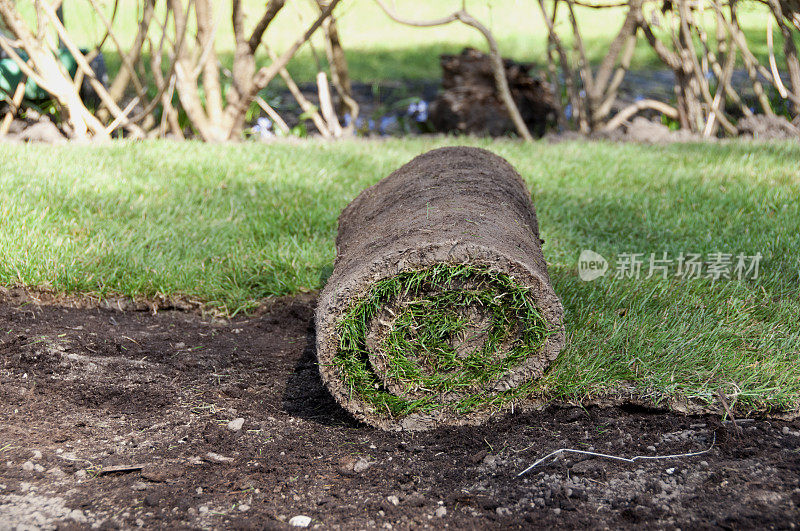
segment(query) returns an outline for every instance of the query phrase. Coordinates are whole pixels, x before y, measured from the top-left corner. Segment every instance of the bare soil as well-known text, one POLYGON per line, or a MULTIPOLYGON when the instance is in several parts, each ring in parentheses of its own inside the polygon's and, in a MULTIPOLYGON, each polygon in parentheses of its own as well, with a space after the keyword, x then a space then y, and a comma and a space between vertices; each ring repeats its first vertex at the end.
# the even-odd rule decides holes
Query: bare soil
POLYGON ((36 305, 20 300, 0 299, 0 529, 36 528, 176 528, 280 528, 297 515, 310 516, 312 528, 504 528, 527 527, 596 528, 793 528, 800 519, 800 421, 760 420, 739 423, 742 433, 716 416, 685 416, 633 407, 584 409, 562 405, 495 418, 484 426, 448 428, 416 434, 385 432, 354 422, 323 389, 315 362, 312 295, 279 302, 256 317, 214 321, 183 311, 142 312, 36 305), (623 456, 683 453, 707 449, 716 438, 712 449, 701 456, 629 463, 572 454, 543 464, 521 478, 517 474, 540 457, 558 448, 569 447, 623 456))

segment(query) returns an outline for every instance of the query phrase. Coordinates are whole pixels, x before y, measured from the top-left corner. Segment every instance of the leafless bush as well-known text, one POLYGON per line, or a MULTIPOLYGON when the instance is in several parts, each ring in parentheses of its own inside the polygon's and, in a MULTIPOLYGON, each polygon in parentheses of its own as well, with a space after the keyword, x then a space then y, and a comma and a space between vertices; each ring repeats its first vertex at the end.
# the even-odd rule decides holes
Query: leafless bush
MULTIPOLYGON (((241 0, 230 0, 232 18, 227 22, 216 15, 221 3, 208 0, 140 0, 136 35, 131 43, 121 42, 99 0, 86 0, 105 30, 104 42, 108 39, 121 58, 121 69, 108 87, 101 83, 89 65, 90 58, 77 47, 55 12, 62 1, 34 0, 38 17, 33 23, 25 22, 12 0, 0 0, 0 17, 14 39, 0 35, 0 46, 17 64, 24 73, 50 94, 64 113, 63 127, 72 138, 108 139, 115 130, 136 138, 171 134, 183 138, 184 128, 179 118, 185 116, 192 132, 205 141, 225 141, 241 137, 248 109, 256 103, 269 115, 278 129, 288 130, 284 119, 258 95, 276 76, 281 75, 290 87, 297 88, 284 67, 317 30, 323 30, 335 89, 351 114, 357 116, 358 108, 350 93, 350 83, 333 12, 340 0, 318 0, 319 12, 307 27, 299 29, 297 37, 287 50, 278 56, 269 51, 273 62, 258 69, 255 55, 263 46, 264 33, 285 5, 287 0, 268 1, 250 31, 245 30, 247 14, 241 0), (220 24, 232 24, 235 42, 232 69, 223 69, 216 52, 220 24), (46 37, 54 32, 78 63, 78 74, 73 77, 58 62, 54 43, 46 37), (80 98, 78 90, 86 78, 101 100, 100 108, 90 111, 80 98), (21 51, 30 58, 24 60, 21 51)), ((318 77, 322 114, 297 89, 293 91, 299 104, 324 136, 344 135, 332 106, 327 74, 322 72, 318 77)), ((19 110, 22 95, 14 92, 12 112, 19 110)))
POLYGON ((791 30, 800 28, 799 3, 793 0, 791 5, 773 0, 766 0, 784 39, 784 57, 790 81, 788 87, 783 83, 772 48, 772 19, 766 29, 770 50, 770 69, 761 64, 752 52, 739 22, 738 1, 708 0, 633 0, 617 4, 587 4, 571 0, 553 0, 551 10, 546 9, 544 0, 537 0, 548 28, 549 66, 552 82, 557 85, 563 80, 569 104, 573 110, 572 120, 580 131, 613 130, 641 110, 653 109, 679 122, 681 128, 706 136, 715 135, 719 128, 731 135, 738 133, 735 122, 726 109, 729 103, 738 108, 741 115, 749 116, 754 113, 732 86, 732 77, 738 60, 744 66, 762 112, 767 115, 774 114, 764 83, 773 85, 781 97, 797 107, 800 97, 800 70, 791 30), (610 113, 620 84, 629 68, 635 45, 643 37, 659 58, 675 75, 674 103, 643 98, 611 117, 610 113), (574 11, 576 5, 598 9, 626 9, 626 18, 597 70, 589 64, 574 11), (555 23, 559 7, 566 12, 573 49, 567 49, 555 23), (709 37, 703 18, 707 14, 714 15, 713 39, 709 37))
MULTIPOLYGON (((230 0, 231 18, 226 20, 217 16, 222 3, 209 0, 139 0, 135 34, 130 42, 122 42, 115 29, 116 0, 110 15, 101 0, 84 0, 102 26, 103 37, 95 50, 83 54, 56 14, 62 0, 34 0, 35 19, 23 19, 14 0, 0 0, 0 17, 8 37, 0 33, 0 48, 17 64, 23 73, 51 95, 59 110, 63 129, 74 139, 105 139, 119 134, 135 138, 173 136, 181 138, 187 133, 207 141, 216 142, 242 138, 249 109, 257 107, 271 119, 277 131, 290 132, 285 119, 258 94, 280 76, 304 114, 323 137, 340 137, 353 131, 340 125, 338 116, 348 112, 354 124, 360 108, 352 95, 348 68, 333 12, 341 0, 313 0, 317 10, 313 20, 297 30, 297 37, 280 56, 266 45, 263 35, 290 0, 268 0, 258 13, 247 13, 241 0, 230 0), (318 30, 324 35, 328 71, 320 70, 317 79, 318 106, 305 97, 287 70, 287 64, 318 30), (108 85, 98 78, 90 63, 103 43, 120 55, 120 70, 108 85), (223 67, 217 54, 220 29, 230 23, 236 44, 230 69, 223 67), (57 46, 65 46, 77 63, 77 72, 71 75, 58 61, 57 46), (90 109, 81 98, 80 86, 89 85, 100 102, 90 109), (271 61, 259 68, 255 56, 263 51, 271 61)), ((547 76, 558 98, 560 126, 587 133, 615 129, 646 108, 675 119, 683 129, 707 136, 737 134, 737 119, 755 114, 775 115, 775 93, 796 115, 800 109, 800 62, 793 38, 800 29, 800 0, 746 0, 761 3, 772 13, 766 31, 770 60, 760 63, 740 25, 740 0, 530 0, 535 16, 541 16, 547 29, 547 76), (643 99, 619 110, 619 89, 630 67, 637 43, 646 42, 676 78, 672 100, 643 99), (599 64, 592 64, 577 9, 623 9, 624 19, 599 64), (736 67, 744 67, 757 108, 744 99, 732 82, 736 67), (781 36, 783 50, 774 50, 774 31, 781 36)), ((464 8, 438 19, 421 21, 408 19, 386 0, 374 0, 396 23, 425 27, 461 22, 481 33, 491 56, 498 95, 523 140, 532 138, 508 88, 500 47, 492 31, 464 8)), ((10 120, 24 108, 24 79, 6 99, 10 110, 0 121, 0 135, 7 131, 10 120)))

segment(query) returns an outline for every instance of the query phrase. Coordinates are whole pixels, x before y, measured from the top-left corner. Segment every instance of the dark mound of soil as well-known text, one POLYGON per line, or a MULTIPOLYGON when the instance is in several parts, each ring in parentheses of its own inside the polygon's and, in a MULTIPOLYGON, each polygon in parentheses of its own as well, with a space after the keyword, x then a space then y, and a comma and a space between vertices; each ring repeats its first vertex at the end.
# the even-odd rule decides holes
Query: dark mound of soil
POLYGON ((0 527, 117 528, 288 528, 287 521, 298 514, 311 517, 311 527, 336 528, 608 528, 790 528, 800 520, 800 422, 744 421, 741 436, 715 416, 684 416, 631 408, 587 409, 556 407, 498 418, 481 427, 459 427, 414 434, 385 432, 356 423, 336 404, 321 384, 314 356, 313 303, 308 297, 282 302, 257 318, 210 322, 183 312, 126 312, 0 303, 0 527), (716 443, 710 452, 697 457, 629 463, 567 455, 517 478, 516 474, 550 451, 568 446, 622 456, 684 453, 707 448, 716 433, 716 443), (108 472, 123 464, 129 471, 108 472))
MULTIPOLYGON (((455 132, 500 137, 517 131, 498 93, 489 56, 471 48, 466 48, 458 55, 442 55, 440 60, 443 73, 442 82, 442 91, 431 105, 430 117, 435 130, 443 132, 455 132)), ((524 121, 533 135, 542 136, 548 124, 555 122, 557 105, 549 84, 531 73, 533 65, 520 63, 504 58, 506 75, 511 93, 524 121)))

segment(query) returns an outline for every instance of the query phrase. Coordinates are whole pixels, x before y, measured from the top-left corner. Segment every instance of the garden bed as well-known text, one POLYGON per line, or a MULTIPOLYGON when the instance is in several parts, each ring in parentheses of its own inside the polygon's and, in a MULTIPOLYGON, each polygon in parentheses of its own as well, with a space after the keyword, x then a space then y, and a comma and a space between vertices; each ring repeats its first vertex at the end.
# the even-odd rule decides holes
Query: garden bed
POLYGON ((800 518, 800 421, 740 420, 741 434, 717 415, 689 416, 635 407, 582 409, 559 403, 540 411, 508 413, 481 427, 457 427, 415 434, 386 432, 356 423, 334 402, 321 383, 314 358, 313 295, 279 301, 250 318, 211 320, 181 311, 143 312, 37 305, 33 299, 20 297, 0 301, 0 525, 68 526, 99 524, 128 527, 280 527, 298 514, 311 517, 311 526, 359 528, 463 527, 617 527, 644 523, 656 527, 785 527, 800 518), (626 457, 711 450, 699 456, 629 463, 570 454, 543 464, 520 477, 516 475, 545 454, 564 446, 626 457))

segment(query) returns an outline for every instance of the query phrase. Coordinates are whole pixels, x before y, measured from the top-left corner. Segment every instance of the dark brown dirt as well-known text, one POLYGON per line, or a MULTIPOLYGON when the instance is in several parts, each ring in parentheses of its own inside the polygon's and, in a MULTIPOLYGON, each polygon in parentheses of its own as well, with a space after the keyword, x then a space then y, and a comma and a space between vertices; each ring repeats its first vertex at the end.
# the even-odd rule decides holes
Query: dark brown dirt
MULTIPOLYGON (((418 156, 360 194, 344 209, 339 218, 334 269, 320 296, 316 318, 317 354, 322 370, 322 378, 336 400, 360 419, 387 429, 421 430, 445 424, 480 423, 486 416, 479 408, 468 415, 456 414, 444 408, 424 413, 412 413, 398 420, 352 392, 332 361, 339 352, 339 326, 345 313, 378 281, 393 277, 402 272, 420 270, 443 263, 468 265, 506 273, 518 284, 525 287, 547 325, 549 334, 538 351, 532 352, 486 390, 492 394, 522 385, 540 376, 564 346, 563 308, 551 285, 543 253, 536 214, 528 188, 514 168, 504 159, 484 149, 465 147, 448 147, 433 150, 418 156)), ((386 384, 379 368, 373 365, 373 372, 386 384)))
POLYGON ((495 418, 486 426, 450 428, 417 434, 389 433, 355 423, 333 400, 320 383, 313 350, 312 297, 284 301, 257 318, 212 322, 185 312, 126 312, 0 302, 0 527, 119 528, 282 527, 295 515, 311 516, 311 526, 353 528, 534 528, 792 528, 800 519, 800 422, 754 421, 742 423, 742 435, 713 416, 682 416, 633 408, 584 409, 559 407, 495 418), (715 433, 717 442, 710 452, 696 457, 626 463, 571 455, 546 464, 519 479, 516 474, 544 454, 565 446, 625 456, 682 453, 708 448, 715 433), (226 423, 237 418, 245 419, 241 431, 229 430, 226 423), (109 466, 140 466, 133 471, 108 473, 109 466))
MULTIPOLYGON (((442 90, 431 104, 430 113, 431 122, 436 131, 487 136, 502 136, 517 132, 516 128, 497 90, 490 56, 471 48, 465 48, 459 55, 444 54, 439 57, 442 70, 442 90)), ((527 127, 535 136, 542 136, 548 126, 556 123, 557 105, 550 84, 545 82, 540 76, 532 72, 534 65, 530 63, 521 63, 508 59, 503 59, 510 92, 527 127)))

